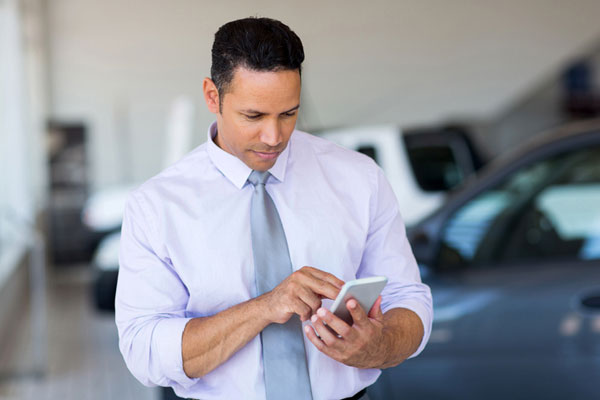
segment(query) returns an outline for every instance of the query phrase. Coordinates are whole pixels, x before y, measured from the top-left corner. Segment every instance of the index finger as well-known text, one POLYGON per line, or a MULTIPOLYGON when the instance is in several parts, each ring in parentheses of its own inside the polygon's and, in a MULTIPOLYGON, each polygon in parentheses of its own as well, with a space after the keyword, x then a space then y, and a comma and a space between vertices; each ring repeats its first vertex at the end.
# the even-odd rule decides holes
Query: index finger
POLYGON ((322 280, 324 280, 341 289, 345 282, 334 275, 325 271, 312 267, 307 266, 303 268, 305 268, 308 273, 322 280))
POLYGON ((333 275, 319 270, 313 269, 306 274, 303 274, 303 283, 315 293, 330 299, 335 299, 339 293, 342 285, 343 287, 343 281, 340 280, 333 275))

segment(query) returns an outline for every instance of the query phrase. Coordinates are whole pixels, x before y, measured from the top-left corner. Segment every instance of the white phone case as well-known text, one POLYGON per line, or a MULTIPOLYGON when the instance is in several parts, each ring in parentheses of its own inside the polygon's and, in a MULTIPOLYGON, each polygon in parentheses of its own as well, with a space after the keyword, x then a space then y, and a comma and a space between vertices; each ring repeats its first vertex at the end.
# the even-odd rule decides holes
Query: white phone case
POLYGON ((349 312, 346 307, 346 303, 349 299, 354 298, 367 314, 368 313, 379 295, 387 283, 387 278, 383 276, 377 276, 373 277, 363 278, 346 282, 329 310, 351 326, 353 321, 349 312))

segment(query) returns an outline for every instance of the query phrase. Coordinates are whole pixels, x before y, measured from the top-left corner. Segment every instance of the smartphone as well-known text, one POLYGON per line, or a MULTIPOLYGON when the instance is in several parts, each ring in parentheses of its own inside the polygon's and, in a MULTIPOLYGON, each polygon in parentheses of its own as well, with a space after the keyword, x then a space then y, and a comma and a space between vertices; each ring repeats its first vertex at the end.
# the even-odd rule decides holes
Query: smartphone
POLYGON ((332 305, 330 311, 350 325, 354 322, 346 306, 346 302, 353 297, 367 314, 387 283, 387 278, 383 276, 376 276, 374 277, 362 278, 346 282, 332 305))

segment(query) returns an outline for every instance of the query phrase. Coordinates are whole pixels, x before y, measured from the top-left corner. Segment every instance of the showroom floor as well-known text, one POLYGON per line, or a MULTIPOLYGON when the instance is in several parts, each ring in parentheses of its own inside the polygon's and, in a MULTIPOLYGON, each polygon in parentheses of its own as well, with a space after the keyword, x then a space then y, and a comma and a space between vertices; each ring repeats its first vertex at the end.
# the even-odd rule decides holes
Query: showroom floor
POLYGON ((48 331, 47 372, 42 378, 36 378, 32 372, 32 358, 29 314, 24 312, 11 331, 12 335, 0 348, 0 399, 21 400, 87 399, 154 400, 159 398, 159 390, 145 387, 136 381, 128 371, 118 350, 118 340, 113 314, 101 314, 92 309, 89 292, 90 270, 85 265, 58 270, 50 273, 48 279, 48 331))

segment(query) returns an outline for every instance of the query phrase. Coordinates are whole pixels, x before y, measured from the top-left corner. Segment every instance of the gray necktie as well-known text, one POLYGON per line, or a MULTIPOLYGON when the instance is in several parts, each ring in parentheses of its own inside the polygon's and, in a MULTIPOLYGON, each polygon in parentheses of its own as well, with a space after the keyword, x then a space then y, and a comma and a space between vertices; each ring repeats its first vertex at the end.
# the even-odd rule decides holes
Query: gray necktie
MULTIPOLYGON (((264 374, 267 400, 287 399, 294 400, 312 399, 309 375, 306 360, 301 321, 297 315, 293 315, 285 324, 272 323, 261 332, 264 374)), ((253 254, 255 269, 257 296, 272 290, 287 277, 292 273, 292 267, 284 231, 275 204, 265 189, 265 184, 271 173, 265 172, 253 171, 248 180, 254 187, 251 209, 251 230, 253 254)))

